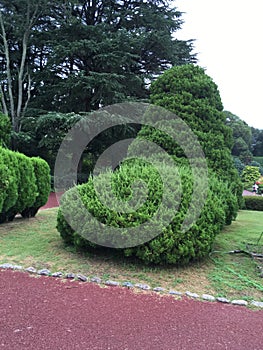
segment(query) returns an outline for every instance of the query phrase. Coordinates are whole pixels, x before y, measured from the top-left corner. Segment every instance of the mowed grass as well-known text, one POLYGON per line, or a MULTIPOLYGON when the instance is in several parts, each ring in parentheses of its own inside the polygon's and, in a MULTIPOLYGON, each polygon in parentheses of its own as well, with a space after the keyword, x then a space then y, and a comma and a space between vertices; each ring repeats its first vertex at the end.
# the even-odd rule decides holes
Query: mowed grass
POLYGON ((240 211, 236 221, 230 226, 226 227, 222 233, 217 236, 212 253, 208 258, 185 267, 165 266, 147 266, 133 259, 125 259, 119 256, 116 251, 84 252, 76 251, 74 247, 65 245, 56 229, 57 208, 40 211, 35 218, 27 220, 18 217, 13 222, 0 225, 0 263, 8 262, 26 267, 32 266, 38 269, 47 268, 53 272, 57 271, 81 273, 90 277, 97 276, 105 280, 110 279, 120 281, 129 281, 133 283, 145 283, 153 287, 159 286, 183 292, 188 291, 199 293, 209 293, 216 296, 263 301, 263 280, 260 276, 260 272, 255 261, 248 256, 241 254, 227 254, 229 250, 246 249, 246 243, 263 245, 263 238, 258 242, 263 226, 263 212, 240 211))

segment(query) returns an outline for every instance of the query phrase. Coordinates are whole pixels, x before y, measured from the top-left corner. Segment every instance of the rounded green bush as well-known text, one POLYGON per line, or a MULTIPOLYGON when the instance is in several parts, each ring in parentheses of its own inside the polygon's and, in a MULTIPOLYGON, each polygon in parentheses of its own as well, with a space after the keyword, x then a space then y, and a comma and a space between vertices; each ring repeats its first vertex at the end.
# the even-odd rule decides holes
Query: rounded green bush
POLYGON ((24 217, 35 216, 39 208, 46 203, 50 190, 50 170, 48 164, 42 159, 38 157, 30 158, 18 152, 14 152, 10 150, 0 147, 0 173, 1 177, 0 184, 0 223, 13 220, 16 214, 20 213, 24 217))
POLYGON ((7 197, 7 191, 10 184, 11 176, 11 174, 6 164, 3 163, 2 159, 0 159, 0 213, 2 212, 4 203, 7 197))
POLYGON ((40 207, 41 207, 46 204, 47 201, 51 190, 50 168, 47 162, 44 160, 38 157, 31 157, 30 160, 33 166, 36 181, 37 191, 37 196, 32 206, 30 207, 26 207, 21 213, 23 217, 34 217, 38 211, 40 207))
POLYGON ((0 218, 0 223, 8 220, 8 216, 11 209, 16 204, 18 197, 18 178, 19 174, 18 169, 18 161, 15 155, 15 153, 7 149, 0 147, 0 160, 4 165, 4 169, 7 168, 6 174, 8 175, 8 184, 5 180, 5 185, 1 186, 2 197, 4 199, 1 211, 0 218))
MULTIPOLYGON (((134 163, 129 162, 113 172, 109 171, 105 178, 101 177, 101 186, 111 177, 110 183, 113 192, 117 198, 123 200, 123 209, 126 205, 124 201, 132 198, 131 186, 139 177, 147 184, 148 194, 147 200, 139 206, 137 210, 133 212, 122 213, 109 209, 100 201, 94 188, 94 178, 89 178, 87 183, 69 190, 63 195, 57 219, 57 228, 65 242, 74 245, 79 248, 98 249, 99 245, 95 243, 98 239, 105 242, 114 242, 114 235, 105 237, 105 232, 98 227, 104 225, 122 228, 122 240, 130 247, 117 249, 126 256, 134 256, 146 263, 163 264, 183 264, 195 259, 199 259, 207 255, 211 250, 212 244, 217 233, 221 230, 225 223, 225 200, 222 194, 227 187, 212 174, 209 181, 209 188, 206 203, 196 223, 186 232, 182 232, 181 227, 188 212, 189 204, 192 198, 193 182, 191 170, 185 165, 178 168, 182 188, 181 199, 178 192, 178 203, 173 202, 175 196, 171 196, 171 210, 179 204, 178 208, 169 225, 157 231, 157 236, 144 244, 132 246, 134 238, 130 236, 125 229, 134 226, 138 226, 150 219, 160 205, 163 191, 161 178, 150 166, 134 161, 134 163), (85 207, 99 222, 97 227, 90 221, 85 219, 85 214, 78 204, 77 196, 80 196, 81 200, 85 207), (70 217, 71 226, 82 223, 78 233, 69 225, 66 219, 70 217)), ((179 191, 180 184, 169 180, 171 184, 170 191, 179 191)), ((156 222, 156 229, 160 228, 160 223, 156 222)), ((165 169, 167 176, 170 174, 169 169, 165 169)))
POLYGON ((18 152, 14 152, 14 156, 16 157, 17 161, 17 170, 16 174, 18 182, 18 197, 16 202, 14 206, 8 210, 8 221, 12 221, 17 213, 22 213, 27 207, 32 207, 35 201, 38 194, 37 190, 35 173, 34 172, 34 168, 30 158, 18 152))
POLYGON ((12 221, 17 213, 21 213, 24 209, 33 204, 36 198, 37 194, 36 180, 33 166, 29 158, 22 154, 5 149, 0 148, 0 158, 8 168, 11 174, 10 178, 10 182, 8 188, 6 188, 6 197, 4 201, 3 206, 1 213, 1 217, 0 221, 3 222, 8 221, 6 220, 12 221))

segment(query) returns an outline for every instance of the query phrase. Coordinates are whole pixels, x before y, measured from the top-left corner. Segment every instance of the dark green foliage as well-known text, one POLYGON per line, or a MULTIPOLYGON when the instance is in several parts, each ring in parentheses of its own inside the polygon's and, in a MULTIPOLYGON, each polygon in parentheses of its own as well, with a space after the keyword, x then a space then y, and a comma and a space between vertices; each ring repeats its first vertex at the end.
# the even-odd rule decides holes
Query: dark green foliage
POLYGON ((252 150, 253 155, 258 157, 263 156, 263 130, 259 130, 259 129, 252 128, 252 135, 253 139, 252 150))
MULTIPOLYGON (((190 168, 182 165, 179 170, 182 187, 182 198, 178 197, 176 202, 173 191, 179 192, 180 188, 179 184, 170 180, 170 200, 172 205, 170 209, 174 212, 176 205, 181 203, 169 225, 158 231, 159 223, 155 222, 156 230, 161 233, 146 243, 132 247, 134 237, 124 230, 129 227, 135 227, 150 219, 158 208, 163 194, 162 182, 156 171, 150 166, 136 162, 123 164, 116 172, 109 172, 106 180, 102 180, 101 185, 109 184, 109 178, 116 198, 124 200, 123 209, 125 205, 125 200, 132 199, 131 185, 137 179, 143 179, 147 184, 148 194, 147 201, 141 204, 138 210, 124 214, 110 209, 102 204, 94 190, 93 179, 89 178, 88 184, 80 185, 66 192, 63 197, 57 220, 57 228, 66 243, 73 244, 79 248, 100 248, 96 243, 98 239, 107 243, 121 240, 131 248, 118 249, 126 256, 135 256, 146 263, 165 264, 182 264, 206 256, 210 251, 215 236, 224 226, 226 219, 225 208, 230 205, 225 201, 232 201, 232 206, 236 203, 235 198, 226 198, 228 191, 227 186, 211 174, 209 182, 209 189, 206 203, 199 218, 189 231, 184 233, 180 230, 187 213, 193 190, 193 180, 190 168), (85 212, 78 206, 77 194, 79 194, 82 202, 92 215, 97 218, 100 223, 96 228, 93 223, 85 217, 85 212), (115 234, 107 236, 104 231, 100 229, 101 225, 106 225, 123 229, 120 237, 115 234), (77 232, 66 222, 65 217, 71 218, 73 225, 83 223, 77 232)), ((168 178, 173 170, 166 167, 165 172, 168 178)), ((166 207, 163 213, 169 215, 166 207)), ((145 235, 143 229, 141 234, 145 235)))
POLYGON ((253 160, 260 164, 260 165, 263 169, 263 156, 259 157, 261 156, 256 156, 252 158, 254 159, 253 160))
MULTIPOLYGON (((62 141, 68 132, 77 122, 82 121, 99 130, 100 132, 100 123, 107 122, 108 119, 113 117, 106 114, 102 121, 95 117, 97 112, 85 113, 61 113, 51 112, 34 117, 25 117, 22 121, 20 133, 13 133, 13 140, 17 150, 31 157, 38 155, 47 161, 51 169, 53 175, 54 166, 58 150, 62 141)), ((120 125, 107 129, 102 132, 89 143, 81 158, 78 171, 79 173, 79 182, 83 182, 87 177, 93 168, 97 158, 100 154, 112 144, 122 139, 135 137, 137 133, 135 126, 128 123, 129 119, 119 119, 115 121, 120 125)))
POLYGON ((96 1, 78 1, 74 3, 66 1, 63 7, 59 6, 52 14, 60 25, 54 28, 48 24, 51 30, 42 34, 42 42, 46 38, 49 43, 49 50, 53 53, 43 54, 45 70, 40 68, 36 77, 39 82, 30 106, 41 107, 49 110, 51 105, 56 111, 67 112, 75 112, 97 110, 100 105, 104 106, 130 99, 139 99, 146 98, 148 94, 147 85, 154 75, 160 74, 171 64, 179 64, 196 61, 191 53, 192 47, 192 41, 183 41, 174 39, 172 34, 179 30, 182 24, 180 12, 170 6, 169 1, 105 1, 94 0, 96 1))
POLYGON ((50 193, 51 187, 50 173, 50 169, 46 161, 38 157, 31 157, 33 158, 29 158, 34 168, 34 172, 36 180, 37 192, 37 196, 32 206, 30 207, 25 208, 20 214, 24 217, 34 217, 39 209, 41 207, 46 204, 47 201, 50 193))
POLYGON ((38 113, 43 110, 64 112, 95 111, 101 104, 103 106, 128 99, 141 99, 147 97, 149 82, 171 65, 195 62, 195 57, 192 53, 192 41, 177 40, 174 35, 180 29, 183 22, 181 18, 182 14, 170 1, 156 0, 152 1, 140 0, 109 1, 93 0, 60 1, 40 0, 5 0, 0 3, 3 25, 0 29, 1 34, 0 41, 2 49, 0 53, 0 74, 3 94, 2 98, 9 113, 12 117, 13 130, 19 133, 21 121, 27 108, 38 113), (5 29, 8 49, 4 50, 3 29, 5 29), (8 53, 10 60, 8 66, 8 53))
POLYGON ((234 164, 236 169, 237 169, 239 176, 241 176, 242 172, 245 167, 245 164, 241 162, 241 160, 237 157, 233 157, 234 164))
POLYGON ((244 121, 237 116, 232 113, 228 111, 224 111, 226 118, 226 125, 230 127, 232 131, 234 142, 232 147, 231 152, 234 158, 235 158, 236 167, 240 175, 240 164, 236 160, 239 159, 244 166, 248 165, 252 165, 253 160, 257 154, 258 156, 263 155, 263 132, 262 130, 251 127, 244 121))
POLYGON ((244 205, 244 209, 249 210, 263 211, 263 196, 259 196, 253 195, 255 196, 244 196, 244 200, 245 204, 244 205))
POLYGON ((21 124, 21 131, 18 133, 13 133, 12 138, 17 150, 22 153, 30 157, 39 156, 47 161, 53 173, 53 170, 57 152, 62 141, 68 131, 81 117, 79 114, 69 113, 66 114, 53 112, 34 116, 28 116, 22 119, 21 124))
POLYGON ((247 123, 242 120, 237 116, 228 111, 224 111, 224 113, 226 117, 226 125, 227 125, 231 128, 233 135, 234 143, 231 151, 233 156, 239 157, 242 153, 246 152, 251 154, 250 155, 252 156, 251 150, 252 146, 252 132, 251 127, 248 126, 247 123))
POLYGON ((8 147, 10 146, 11 128, 10 118, 8 116, 1 113, 0 114, 0 146, 8 147))
POLYGON ((246 165, 249 165, 253 159, 253 157, 252 153, 248 150, 244 151, 242 151, 239 156, 239 157, 241 161, 242 162, 246 165))

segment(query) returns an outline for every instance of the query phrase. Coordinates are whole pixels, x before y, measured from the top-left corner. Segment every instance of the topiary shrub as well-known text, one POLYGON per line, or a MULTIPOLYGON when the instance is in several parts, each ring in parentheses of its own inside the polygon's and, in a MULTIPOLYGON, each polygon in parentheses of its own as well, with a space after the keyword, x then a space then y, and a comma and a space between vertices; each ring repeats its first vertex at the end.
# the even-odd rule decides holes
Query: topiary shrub
MULTIPOLYGON (((193 180, 190 168, 182 164, 178 169, 181 181, 181 192, 179 183, 175 181, 169 181, 168 202, 172 217, 171 222, 166 227, 162 226, 162 215, 170 215, 168 208, 161 209, 160 216, 154 219, 154 224, 157 236, 143 244, 137 245, 134 236, 128 233, 128 228, 139 226, 151 219, 159 207, 163 197, 163 184, 158 172, 148 165, 135 161, 129 161, 113 172, 109 171, 105 177, 98 174, 99 188, 109 188, 109 182, 115 197, 122 200, 122 210, 128 205, 126 201, 132 198, 133 191, 141 191, 141 187, 136 185, 136 180, 141 179, 145 182, 148 190, 147 201, 137 204, 137 210, 124 213, 119 210, 113 210, 103 204, 98 197, 94 187, 94 178, 90 178, 86 184, 80 185, 67 191, 62 197, 57 219, 57 228, 65 242, 74 245, 79 248, 90 248, 95 249, 99 248, 98 241, 108 246, 122 244, 130 248, 117 248, 126 256, 134 256, 146 263, 163 264, 183 264, 195 259, 200 259, 209 253, 216 234, 221 230, 225 223, 225 194, 227 190, 226 185, 214 176, 210 175, 208 195, 206 203, 196 223, 186 232, 182 232, 182 225, 187 215, 190 202, 192 198, 193 180), (116 233, 105 233, 104 226, 121 228, 121 235, 116 236, 116 233), (95 225, 93 220, 86 216, 86 209, 99 221, 95 225), (80 207, 78 195, 85 207, 80 207), (78 226, 78 230, 71 228, 78 226), (67 221, 70 217, 70 226, 67 221), (173 211, 178 205, 178 210, 173 211), (131 186, 135 183, 135 187, 131 186)), ((167 177, 172 176, 174 170, 168 167, 164 170, 167 177)), ((109 196, 110 191, 103 191, 106 197, 106 202, 111 200, 109 196)), ((146 236, 150 233, 143 228, 140 234, 146 236)))
POLYGON ((0 223, 13 220, 16 214, 20 213, 24 217, 28 217, 35 216, 39 208, 46 203, 50 190, 50 170, 48 164, 42 159, 38 157, 30 158, 20 153, 16 152, 0 147, 0 219, 0 223))
POLYGON ((32 206, 30 207, 25 208, 20 214, 24 217, 34 217, 38 211, 40 207, 41 207, 46 204, 47 201, 51 190, 50 168, 47 162, 44 160, 38 157, 31 157, 33 158, 29 158, 33 166, 36 181, 37 191, 37 196, 32 206))
POLYGON ((6 199, 7 195, 7 191, 10 184, 11 173, 10 172, 6 164, 3 163, 2 159, 0 159, 0 213, 2 212, 4 203, 6 199))
POLYGON ((18 183, 18 197, 16 202, 14 206, 9 209, 7 213, 7 217, 9 221, 12 221, 17 213, 22 213, 27 207, 32 207, 38 195, 36 183, 36 179, 33 165, 30 159, 26 156, 18 152, 14 152, 14 156, 16 157, 17 161, 17 170, 16 174, 18 183))
POLYGON ((263 211, 263 197, 261 196, 244 196, 244 209, 248 210, 263 211))
MULTIPOLYGON (((163 113, 161 122, 159 118, 159 110, 148 108, 143 118, 144 125, 139 132, 136 140, 129 146, 128 155, 136 154, 140 156, 143 152, 140 142, 149 141, 146 146, 148 154, 153 154, 149 145, 158 145, 175 160, 182 189, 181 198, 172 195, 178 193, 180 186, 172 177, 174 166, 162 169, 169 180, 169 205, 162 213, 163 217, 175 209, 175 213, 168 225, 163 225, 162 220, 156 220, 153 230, 158 235, 140 244, 133 241, 134 237, 129 235, 128 228, 132 226, 138 227, 151 219, 162 201, 163 187, 154 169, 144 170, 136 162, 123 164, 113 172, 109 172, 106 180, 101 179, 101 186, 105 188, 106 203, 111 204, 111 199, 106 197, 113 187, 117 198, 131 199, 131 183, 141 178, 142 174, 149 176, 144 179, 150 190, 145 204, 140 205, 138 210, 124 214, 121 207, 117 210, 111 210, 99 200, 93 185, 94 180, 100 180, 100 176, 88 179, 88 183, 69 190, 63 197, 58 216, 57 228, 65 241, 79 247, 96 249, 99 244, 107 246, 119 242, 126 243, 125 248, 118 248, 126 256, 134 256, 147 263, 164 264, 182 264, 205 257, 210 252, 215 236, 226 224, 230 224, 235 218, 242 201, 242 184, 233 163, 231 152, 233 141, 231 130, 225 123, 226 119, 217 86, 202 68, 191 65, 186 65, 169 69, 151 85, 151 102, 175 114, 189 126, 185 129, 177 119, 168 112, 163 113), (189 128, 195 134, 204 152, 208 168, 208 191, 204 207, 198 206, 207 191, 198 191, 201 200, 192 198, 196 187, 204 178, 201 173, 204 168, 201 155, 192 151, 196 148, 190 135, 189 128), (120 237, 114 236, 114 230, 105 232, 105 227, 122 228, 120 237), (200 170, 198 174, 190 168, 191 162, 187 158, 188 153, 200 170), (182 230, 185 220, 191 221, 192 216, 196 219, 187 231, 182 230), (84 214, 87 210, 98 219, 96 223, 84 214), (154 127, 147 124, 147 118, 155 122, 154 127), (81 207, 82 202, 87 209, 81 207), (105 185, 111 183, 110 188, 105 185), (170 136, 176 134, 177 138, 170 136), (83 223, 80 228, 78 223, 83 223), (78 192, 81 200, 78 199, 78 192)), ((144 228, 141 233, 143 238, 145 233, 144 228)))
POLYGON ((7 167, 6 176, 3 172, 3 179, 5 179, 2 184, 1 189, 1 195, 4 199, 1 211, 0 218, 0 223, 5 222, 8 218, 8 213, 11 209, 16 204, 18 197, 18 178, 19 174, 18 169, 18 161, 15 155, 15 153, 7 149, 0 147, 0 162, 4 165, 2 169, 5 170, 7 167))

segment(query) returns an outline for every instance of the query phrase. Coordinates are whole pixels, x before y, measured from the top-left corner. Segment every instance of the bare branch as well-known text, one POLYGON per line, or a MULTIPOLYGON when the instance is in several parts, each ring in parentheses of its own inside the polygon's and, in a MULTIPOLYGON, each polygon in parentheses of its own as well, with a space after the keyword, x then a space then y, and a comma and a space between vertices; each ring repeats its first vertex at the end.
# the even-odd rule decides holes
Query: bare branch
MULTIPOLYGON (((37 14, 39 6, 39 1, 35 6, 35 8, 33 13, 30 17, 30 1, 28 0, 27 3, 27 12, 26 16, 27 20, 26 26, 23 37, 22 44, 22 48, 21 61, 19 70, 18 75, 18 92, 17 113, 17 118, 21 119, 20 118, 22 110, 23 100, 23 82, 25 78, 24 75, 26 59, 30 31, 37 17, 37 14)), ((29 101, 28 98, 31 95, 27 95, 27 101, 25 103, 24 108, 24 112, 25 110, 26 105, 27 107, 29 101)))
POLYGON ((28 79, 27 94, 27 98, 25 102, 25 104, 23 110, 22 117, 24 117, 27 107, 31 97, 31 93, 32 81, 30 74, 28 72, 28 79))
POLYGON ((15 130, 16 126, 16 118, 15 113, 14 100, 12 88, 12 80, 10 64, 10 54, 7 39, 5 27, 2 15, 2 13, 0 10, 0 26, 2 34, 3 41, 4 47, 4 52, 6 60, 6 72, 8 88, 8 92, 10 104, 10 111, 11 115, 12 125, 15 130))

